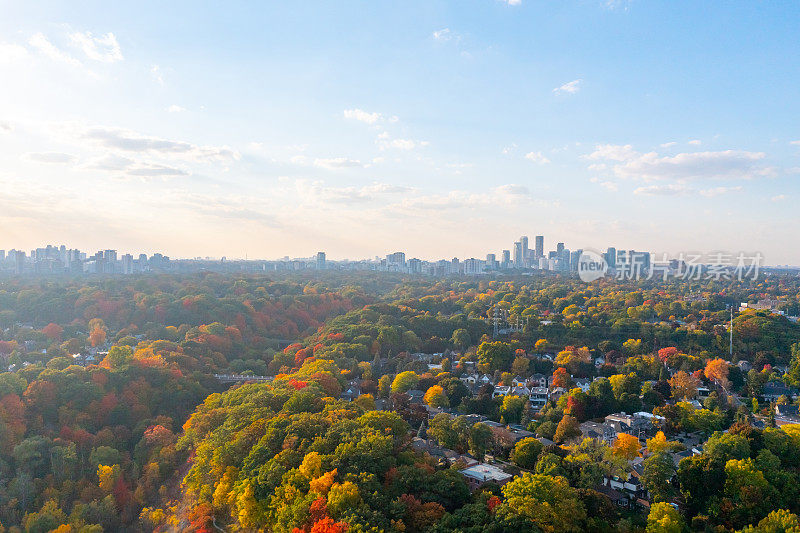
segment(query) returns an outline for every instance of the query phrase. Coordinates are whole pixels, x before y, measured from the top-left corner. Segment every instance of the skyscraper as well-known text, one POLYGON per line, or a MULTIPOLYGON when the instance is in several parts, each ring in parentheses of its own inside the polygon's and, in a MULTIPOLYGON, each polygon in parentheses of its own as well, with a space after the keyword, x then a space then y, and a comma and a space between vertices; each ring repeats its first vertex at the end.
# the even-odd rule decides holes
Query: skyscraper
POLYGON ((544 236, 540 235, 535 237, 535 256, 538 260, 538 258, 544 257, 544 236))
POLYGON ((326 253, 321 251, 316 253, 316 266, 317 270, 322 270, 326 268, 326 253))
POLYGON ((522 249, 522 242, 518 241, 514 243, 514 255, 513 260, 515 268, 521 268, 523 264, 522 249))
POLYGON ((510 264, 511 260, 510 250, 503 250, 502 253, 502 260, 503 268, 507 268, 510 264))
POLYGON ((617 258, 617 251, 615 247, 608 247, 607 251, 605 255, 605 260, 608 266, 608 268, 612 269, 616 268, 617 258))
POLYGON ((528 236, 521 236, 520 241, 522 248, 521 252, 522 266, 527 266, 529 262, 528 255, 529 255, 528 236))

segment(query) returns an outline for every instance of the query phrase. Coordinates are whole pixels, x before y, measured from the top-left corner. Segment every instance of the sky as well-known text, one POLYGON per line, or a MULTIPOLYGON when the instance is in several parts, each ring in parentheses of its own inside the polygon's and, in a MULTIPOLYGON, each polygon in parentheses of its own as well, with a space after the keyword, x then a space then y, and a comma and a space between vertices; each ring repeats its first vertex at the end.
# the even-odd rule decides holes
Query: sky
POLYGON ((563 241, 569 249, 614 247, 667 253, 760 252, 768 265, 800 264, 797 206, 800 194, 800 2, 596 0, 468 0, 297 2, 87 2, 0 2, 0 249, 30 249, 52 243, 89 251, 108 248, 183 257, 273 258, 306 257, 324 249, 330 259, 367 258, 399 250, 423 259, 480 257, 510 248, 521 235, 544 235, 546 250, 563 241))

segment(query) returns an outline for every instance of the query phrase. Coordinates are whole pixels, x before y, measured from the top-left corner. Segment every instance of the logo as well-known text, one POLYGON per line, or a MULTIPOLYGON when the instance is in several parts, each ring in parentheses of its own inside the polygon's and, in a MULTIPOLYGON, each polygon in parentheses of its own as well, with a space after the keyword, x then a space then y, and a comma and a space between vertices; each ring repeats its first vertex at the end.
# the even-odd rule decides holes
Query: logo
POLYGON ((608 265, 603 254, 592 250, 583 250, 578 261, 578 275, 581 280, 588 283, 604 277, 608 270, 608 265))

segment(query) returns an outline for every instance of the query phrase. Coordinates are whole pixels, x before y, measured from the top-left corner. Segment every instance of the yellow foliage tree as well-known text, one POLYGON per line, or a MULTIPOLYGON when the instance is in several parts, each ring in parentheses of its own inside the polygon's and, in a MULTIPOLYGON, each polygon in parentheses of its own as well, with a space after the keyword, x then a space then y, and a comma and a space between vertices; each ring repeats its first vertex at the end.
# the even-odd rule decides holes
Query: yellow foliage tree
POLYGON ((310 480, 318 478, 321 474, 321 457, 319 453, 315 452, 309 452, 304 458, 302 463, 299 468, 301 474, 305 477, 310 480))
POLYGON ((316 492, 323 496, 327 495, 334 483, 337 472, 337 468, 322 475, 310 481, 310 492, 316 492))
POLYGON ((619 433, 612 447, 613 452, 616 456, 621 457, 627 460, 631 460, 640 455, 639 453, 640 445, 638 438, 632 435, 621 433, 619 433))
POLYGON ((112 491, 115 483, 121 475, 121 469, 119 465, 108 466, 100 464, 102 465, 98 465, 97 475, 99 480, 99 488, 108 494, 112 491))

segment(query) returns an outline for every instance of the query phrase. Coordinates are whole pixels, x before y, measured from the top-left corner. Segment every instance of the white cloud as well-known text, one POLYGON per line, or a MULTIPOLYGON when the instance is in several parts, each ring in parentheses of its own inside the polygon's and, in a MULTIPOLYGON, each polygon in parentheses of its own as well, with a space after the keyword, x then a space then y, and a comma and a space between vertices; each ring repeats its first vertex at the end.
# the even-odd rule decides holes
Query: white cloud
POLYGON ((159 177, 166 178, 180 176, 186 176, 190 174, 188 171, 179 168, 161 164, 151 163, 138 163, 125 170, 125 173, 130 176, 146 178, 159 177))
POLYGON ((442 41, 448 41, 453 38, 453 34, 449 28, 444 28, 440 30, 434 31, 432 35, 435 40, 442 41))
POLYGON ((541 165, 546 164, 551 161, 543 155, 542 152, 532 152, 534 151, 527 153, 524 157, 529 160, 541 165))
POLYGON ((611 170, 616 177, 627 179, 657 180, 730 179, 748 179, 775 176, 776 169, 763 164, 766 154, 759 152, 729 150, 713 152, 702 152, 680 153, 673 156, 662 156, 655 152, 641 153, 634 150, 631 145, 598 145, 593 152, 585 156, 588 159, 614 161, 618 164, 612 165, 611 170))
POLYGON ((159 65, 152 65, 150 69, 150 73, 153 80, 157 82, 158 84, 163 85, 164 81, 161 69, 159 65))
POLYGON ((27 59, 29 54, 27 49, 21 45, 10 43, 0 43, 0 64, 7 64, 19 62, 27 59))
POLYGON ((52 60, 75 66, 83 66, 80 61, 69 54, 61 50, 54 45, 41 33, 37 33, 30 37, 28 41, 29 45, 44 55, 52 60))
POLYGON ((23 155, 23 158, 27 160, 42 163, 50 163, 63 164, 70 163, 76 160, 76 157, 70 154, 58 152, 31 152, 23 155))
POLYGON ((421 141, 409 139, 390 139, 388 132, 383 132, 378 136, 378 140, 377 142, 381 150, 392 149, 396 149, 405 151, 409 151, 421 147, 427 146, 429 143, 426 141, 421 141))
POLYGON ((369 112, 356 108, 344 110, 343 114, 345 118, 359 121, 371 125, 381 122, 388 122, 393 123, 399 120, 397 116, 391 116, 387 117, 377 112, 369 112))
POLYGON ((676 196, 688 194, 692 190, 681 184, 669 184, 667 185, 655 185, 640 187, 634 190, 634 194, 638 195, 657 196, 676 196))
POLYGON ((119 45, 114 34, 110 32, 104 35, 98 37, 94 37, 91 32, 78 32, 70 34, 70 40, 83 51, 88 58, 97 61, 111 63, 123 60, 124 59, 119 45))
POLYGON ((573 94, 577 93, 580 89, 580 84, 582 83, 582 79, 577 79, 566 83, 561 86, 552 90, 557 95, 569 94, 573 94))
POLYGON ((705 197, 709 197, 709 198, 732 192, 737 192, 742 190, 742 186, 738 186, 730 187, 721 186, 717 187, 706 189, 699 190, 699 194, 705 197))
POLYGON ((170 113, 178 113, 186 111, 186 108, 183 107, 175 104, 169 106, 166 110, 170 113))
POLYGON ((314 181, 301 179, 294 182, 294 189, 295 195, 307 202, 322 206, 329 204, 360 204, 368 202, 375 202, 382 199, 390 198, 395 195, 409 193, 412 189, 407 187, 378 182, 362 187, 331 187, 318 180, 314 181))
POLYGON ((108 154, 90 159, 80 165, 84 168, 92 170, 115 171, 125 170, 135 163, 132 159, 115 154, 108 154))
POLYGON ((507 155, 514 151, 518 146, 515 142, 510 145, 505 147, 501 149, 502 154, 507 155))
POLYGON ((201 161, 236 159, 240 157, 239 153, 227 147, 201 146, 182 141, 176 141, 150 136, 146 136, 126 129, 100 126, 81 128, 71 134, 78 138, 106 148, 127 152, 142 153, 148 153, 201 161))
POLYGON ((624 161, 629 160, 636 156, 637 152, 633 149, 632 145, 616 145, 606 144, 604 145, 598 145, 595 147, 595 151, 585 156, 586 158, 596 160, 601 160, 624 161))
POLYGON ((702 144, 702 141, 697 139, 693 140, 688 141, 688 144, 691 145, 698 146, 702 144))
POLYGON ((13 124, 11 122, 7 121, 0 121, 0 134, 13 132, 14 128, 13 124))
POLYGON ((677 145, 677 142, 671 141, 673 142, 667 142, 660 145, 660 147, 665 148, 669 148, 674 146, 677 145))
POLYGON ((603 181, 597 177, 593 177, 589 179, 591 183, 596 183, 610 191, 614 192, 618 191, 618 184, 615 182, 609 180, 603 181))
POLYGON ((339 158, 317 159, 314 160, 314 165, 319 167, 331 169, 361 167, 363 166, 360 161, 341 157, 339 158))
POLYGON ((786 199, 786 195, 782 194, 780 194, 775 196, 774 196, 770 199, 774 202, 777 202, 782 201, 786 199))
POLYGON ((800 140, 796 140, 794 141, 790 141, 790 144, 793 145, 800 145, 800 140))
POLYGON ((522 1, 523 0, 503 0, 507 5, 512 6, 517 6, 521 5, 522 1))

